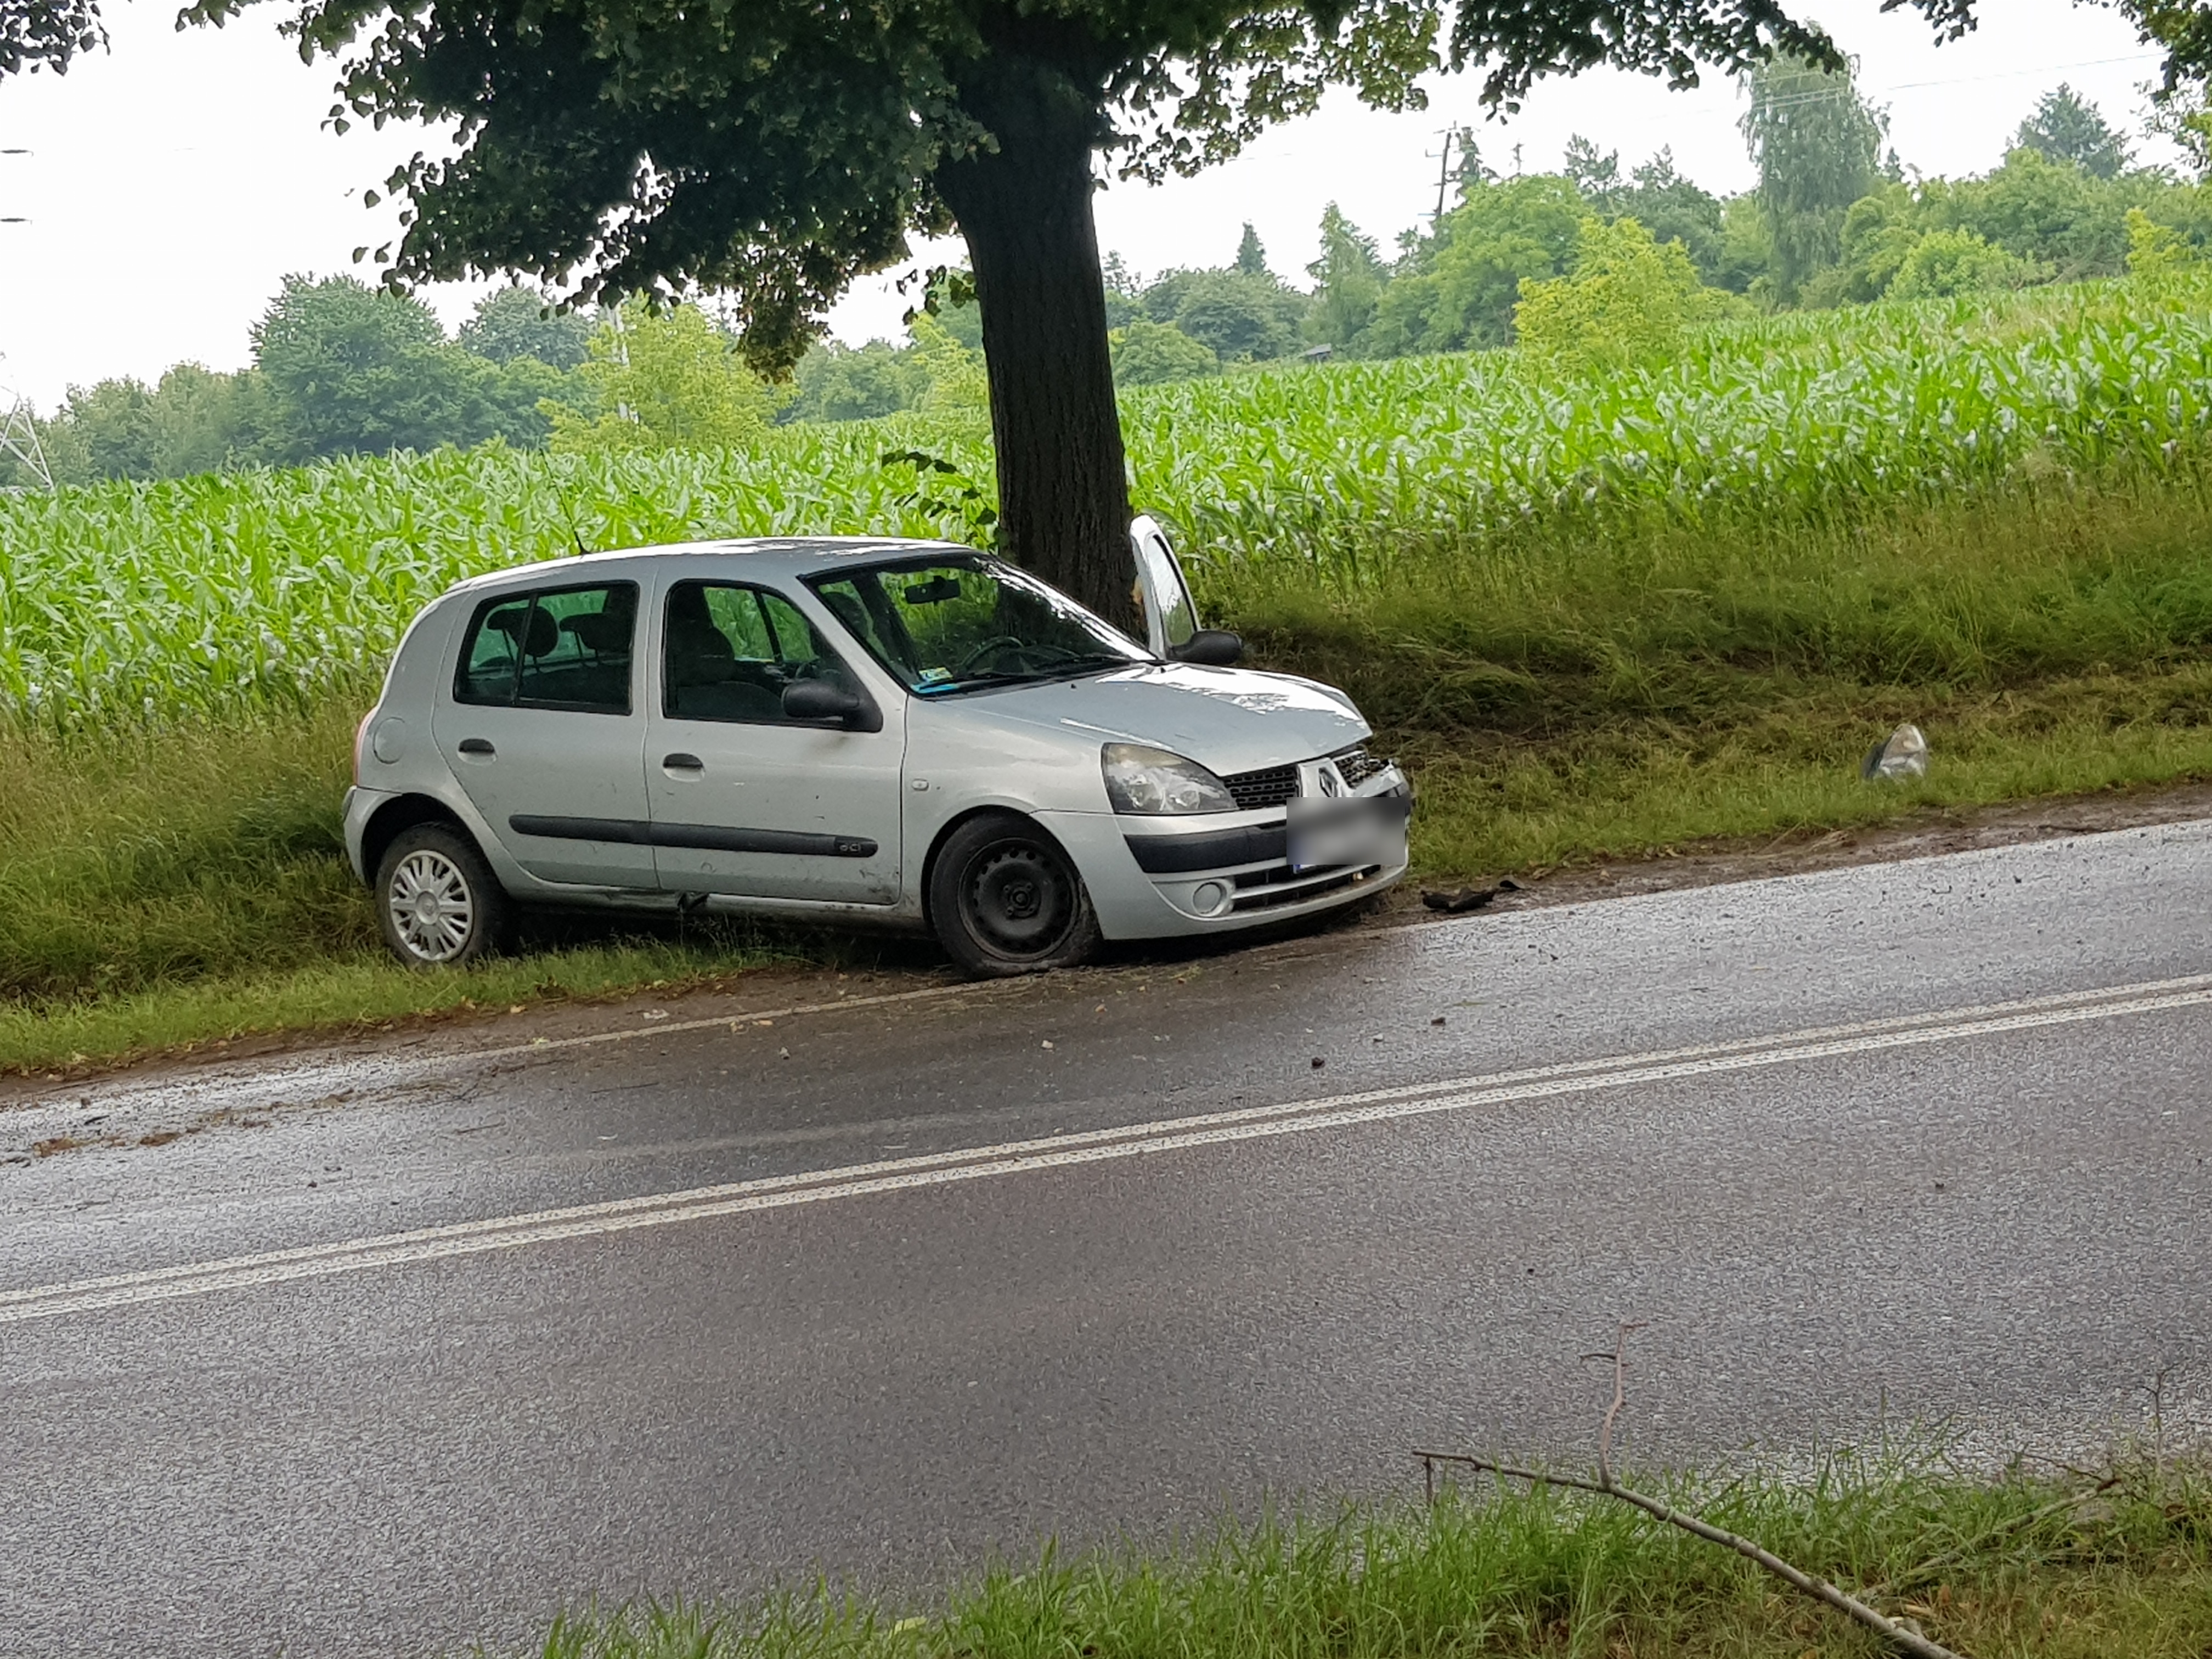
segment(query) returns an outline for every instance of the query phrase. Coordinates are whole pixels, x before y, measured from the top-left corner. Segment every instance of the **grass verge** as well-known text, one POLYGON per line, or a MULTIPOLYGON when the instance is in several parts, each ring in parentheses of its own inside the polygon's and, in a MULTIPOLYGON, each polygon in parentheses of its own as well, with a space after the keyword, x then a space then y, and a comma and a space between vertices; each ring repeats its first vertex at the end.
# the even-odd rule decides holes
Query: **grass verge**
MULTIPOLYGON (((1878 824, 1914 812, 2212 778, 2212 491, 2193 462, 2155 473, 2034 478, 2008 490, 1856 518, 1753 529, 1686 528, 1657 517, 1586 534, 1535 522, 1520 539, 1466 545, 1429 536, 1397 550, 1386 581, 1346 588, 1283 561, 1212 573, 1209 609, 1248 634, 1256 660, 1345 685, 1417 775, 1416 873, 1459 879, 1724 840, 1878 824), (1935 754, 1927 780, 1902 788, 1862 784, 1857 759, 1901 720, 1921 724, 1935 754)), ((343 863, 337 817, 357 705, 349 698, 306 710, 158 732, 0 739, 0 1069, 46 1069, 280 1029, 373 1024, 422 1012, 731 974, 769 958, 834 950, 736 928, 642 938, 572 932, 562 949, 450 977, 410 975, 380 956, 367 900, 343 863)))
MULTIPOLYGON (((1427 1507, 1350 1507, 1326 1517, 1270 1516, 1164 1552, 1129 1547, 1066 1559, 1050 1551, 1025 1571, 996 1566, 951 1590, 934 1610, 906 1617, 880 1603, 819 1590, 739 1604, 678 1601, 564 1614, 531 1650, 550 1659, 1406 1659, 1406 1656, 1492 1656, 1506 1659, 1854 1659, 1886 1651, 1868 1632, 1790 1591, 1748 1562, 1607 1501, 1549 1490, 1484 1489, 1427 1507)), ((1932 1638, 1977 1659, 2199 1659, 2212 1648, 2212 1486, 2202 1474, 2133 1467, 2109 1488, 2022 1477, 1987 1483, 1930 1464, 1832 1457, 1810 1479, 1679 1477, 1662 1487, 1802 1567, 1869 1595, 1893 1616, 1912 1617, 1932 1638)))

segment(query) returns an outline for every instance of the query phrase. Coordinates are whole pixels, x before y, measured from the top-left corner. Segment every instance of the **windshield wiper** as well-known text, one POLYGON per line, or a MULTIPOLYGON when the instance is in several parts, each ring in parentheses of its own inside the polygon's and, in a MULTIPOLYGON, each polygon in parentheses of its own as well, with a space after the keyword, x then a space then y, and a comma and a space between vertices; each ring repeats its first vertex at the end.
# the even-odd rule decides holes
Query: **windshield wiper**
POLYGON ((1130 660, 1116 657, 1097 656, 1077 659, 1046 669, 1024 672, 990 672, 975 674, 933 686, 915 689, 920 695, 933 695, 1006 684, 1039 683, 1082 676, 1136 665, 1130 660))

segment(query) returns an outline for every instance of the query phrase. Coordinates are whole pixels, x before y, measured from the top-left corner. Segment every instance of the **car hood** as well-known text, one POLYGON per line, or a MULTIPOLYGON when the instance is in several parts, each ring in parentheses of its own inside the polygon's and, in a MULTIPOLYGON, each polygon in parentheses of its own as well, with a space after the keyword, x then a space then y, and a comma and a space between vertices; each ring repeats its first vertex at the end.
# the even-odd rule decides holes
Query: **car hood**
POLYGON ((1224 775, 1289 763, 1334 752, 1369 738, 1371 731, 1347 696, 1334 688, 1295 677, 1250 670, 1166 663, 1139 665, 1105 675, 976 693, 963 700, 1000 717, 1108 741, 1130 741, 1174 750, 1224 775))

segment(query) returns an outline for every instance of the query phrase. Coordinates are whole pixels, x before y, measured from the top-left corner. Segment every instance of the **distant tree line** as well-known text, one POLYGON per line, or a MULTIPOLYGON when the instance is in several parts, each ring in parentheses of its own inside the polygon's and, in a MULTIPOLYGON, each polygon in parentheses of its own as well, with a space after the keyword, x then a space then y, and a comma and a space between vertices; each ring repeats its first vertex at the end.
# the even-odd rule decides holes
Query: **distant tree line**
MULTIPOLYGON (((1453 158, 1456 201, 1386 254, 1332 203, 1303 289, 1274 273, 1250 224, 1228 264, 1139 278, 1115 255, 1103 270, 1115 377, 1124 386, 1168 383, 1307 356, 1380 357, 1523 344, 1562 365, 1591 367, 1664 348, 1686 325, 1718 316, 2014 288, 2189 264, 2212 255, 2212 112, 2183 100, 2159 117, 2197 176, 2136 165, 2127 139, 2065 85, 2045 95, 2018 130, 2002 164, 1981 178, 1910 179, 1887 145, 1886 114, 1863 98, 1850 77, 1784 60, 1753 72, 1741 129, 1759 175, 1753 190, 1723 199, 1681 176, 1666 149, 1632 169, 1577 137, 1557 172, 1501 177, 1463 134, 1453 158)), ((180 363, 151 386, 128 377, 74 388, 41 433, 57 481, 178 477, 221 468, 489 442, 568 451, 737 445, 775 422, 864 420, 909 410, 982 416, 985 395, 979 313, 942 285, 901 343, 818 343, 781 386, 754 376, 726 329, 696 307, 564 314, 527 288, 495 290, 451 338, 427 306, 345 277, 290 277, 252 331, 252 366, 230 374, 180 363)))

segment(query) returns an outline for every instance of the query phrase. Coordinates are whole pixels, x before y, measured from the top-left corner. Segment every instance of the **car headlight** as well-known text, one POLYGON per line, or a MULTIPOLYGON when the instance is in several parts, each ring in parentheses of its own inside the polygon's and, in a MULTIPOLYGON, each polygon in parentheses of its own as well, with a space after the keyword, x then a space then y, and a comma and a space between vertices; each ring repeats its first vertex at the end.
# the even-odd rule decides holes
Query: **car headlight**
POLYGON ((1142 745, 1116 743, 1103 745, 1102 765, 1107 793, 1116 813, 1159 815, 1224 812, 1238 810, 1227 788, 1215 775, 1196 763, 1170 751, 1142 745))

